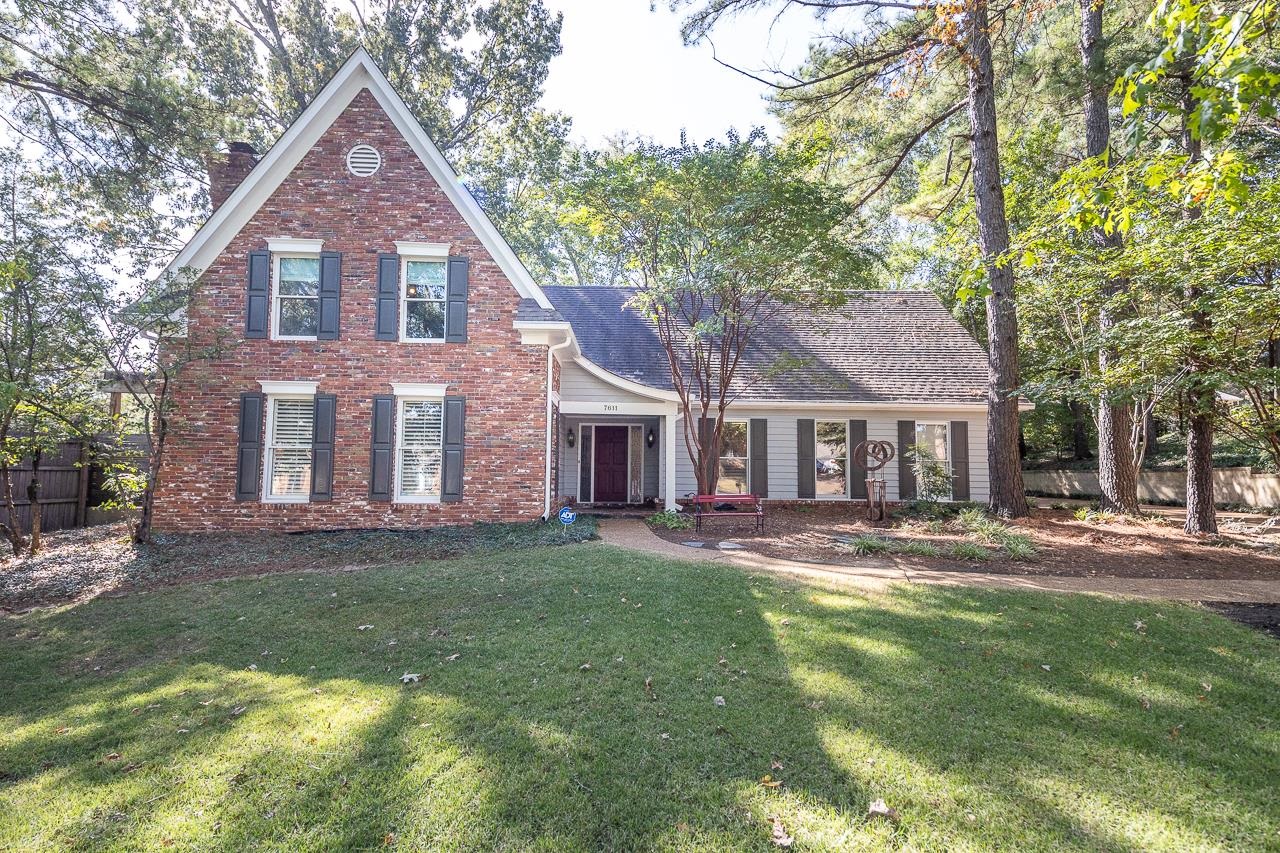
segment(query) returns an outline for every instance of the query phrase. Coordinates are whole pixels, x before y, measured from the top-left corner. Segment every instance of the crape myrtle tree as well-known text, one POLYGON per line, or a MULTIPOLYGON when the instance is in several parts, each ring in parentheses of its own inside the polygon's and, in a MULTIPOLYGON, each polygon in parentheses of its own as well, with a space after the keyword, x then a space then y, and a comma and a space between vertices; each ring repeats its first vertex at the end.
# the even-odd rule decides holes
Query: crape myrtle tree
POLYGON ((684 24, 688 41, 709 37, 719 22, 740 11, 775 6, 813 9, 832 26, 805 69, 765 80, 784 98, 800 105, 817 122, 825 111, 846 100, 892 92, 906 101, 922 102, 928 108, 915 112, 913 123, 894 134, 900 144, 897 153, 882 157, 869 174, 874 175, 865 201, 887 184, 917 149, 960 112, 967 114, 968 169, 981 263, 964 284, 965 293, 984 296, 988 358, 988 447, 992 510, 1006 517, 1021 517, 1029 512, 1022 481, 1019 441, 1018 391, 1020 380, 1013 268, 1005 259, 1010 245, 997 130, 997 100, 993 39, 1004 39, 1029 15, 1024 5, 1003 0, 962 0, 953 3, 928 0, 826 0, 817 4, 804 0, 688 0, 697 7, 684 24))
POLYGON ((846 235, 852 210, 836 187, 810 177, 823 152, 811 145, 772 146, 758 130, 744 139, 730 133, 727 140, 667 147, 641 142, 590 158, 572 191, 565 218, 593 233, 604 253, 622 260, 622 277, 637 288, 630 305, 652 320, 664 348, 683 416, 683 435, 701 493, 714 493, 726 407, 762 378, 781 375, 799 365, 787 357, 764 364, 744 359, 761 329, 789 310, 840 306, 847 292, 866 282, 875 259, 846 235))

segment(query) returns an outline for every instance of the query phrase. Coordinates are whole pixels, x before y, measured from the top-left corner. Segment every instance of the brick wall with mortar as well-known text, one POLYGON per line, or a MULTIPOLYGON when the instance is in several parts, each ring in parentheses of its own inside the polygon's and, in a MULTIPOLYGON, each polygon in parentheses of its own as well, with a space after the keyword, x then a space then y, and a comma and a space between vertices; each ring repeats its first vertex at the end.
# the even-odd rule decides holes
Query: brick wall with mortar
POLYGON ((156 496, 156 530, 291 530, 378 527, 417 527, 488 520, 530 520, 542 515, 546 411, 546 348, 522 344, 512 325, 520 296, 368 91, 362 91, 203 275, 189 315, 191 340, 199 344, 224 334, 233 345, 216 360, 194 366, 178 387, 172 435, 156 496), (259 380, 313 381, 338 398, 333 501, 323 503, 276 504, 234 501, 239 394, 260 389, 259 380), (448 393, 467 396, 463 501, 443 504, 394 504, 368 500, 372 397, 392 393, 391 382, 448 383, 448 393), (323 239, 325 251, 342 252, 341 339, 321 342, 244 340, 248 252, 263 249, 269 237, 323 239), (374 340, 377 253, 395 251, 396 240, 449 243, 451 254, 470 258, 467 344, 414 344, 374 340), (372 144, 382 155, 382 167, 372 177, 355 177, 345 170, 345 152, 358 143, 372 144))

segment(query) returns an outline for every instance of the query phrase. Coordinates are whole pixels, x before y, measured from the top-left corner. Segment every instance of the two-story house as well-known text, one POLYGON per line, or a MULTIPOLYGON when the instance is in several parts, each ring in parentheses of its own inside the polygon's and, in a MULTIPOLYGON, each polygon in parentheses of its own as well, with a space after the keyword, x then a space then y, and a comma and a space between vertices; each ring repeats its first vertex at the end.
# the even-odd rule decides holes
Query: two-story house
MULTIPOLYGON (((562 499, 599 504, 655 502, 669 508, 696 486, 664 355, 650 323, 627 308, 624 289, 545 287, 534 281, 367 54, 358 50, 262 159, 237 146, 212 174, 215 211, 169 267, 198 273, 199 287, 186 315, 192 341, 228 341, 220 356, 184 377, 175 394, 178 410, 155 505, 159 530, 404 527, 545 517, 562 499)), ((720 454, 720 491, 751 491, 775 500, 854 500, 863 483, 849 450, 868 436, 905 445, 925 441, 953 468, 955 499, 986 498, 985 360, 981 349, 930 294, 890 292, 857 294, 845 308, 816 317, 783 312, 759 344, 760 359, 785 352, 801 356, 801 370, 743 389, 733 405, 720 454)), ((891 500, 914 493, 910 468, 900 462, 886 470, 891 500)))

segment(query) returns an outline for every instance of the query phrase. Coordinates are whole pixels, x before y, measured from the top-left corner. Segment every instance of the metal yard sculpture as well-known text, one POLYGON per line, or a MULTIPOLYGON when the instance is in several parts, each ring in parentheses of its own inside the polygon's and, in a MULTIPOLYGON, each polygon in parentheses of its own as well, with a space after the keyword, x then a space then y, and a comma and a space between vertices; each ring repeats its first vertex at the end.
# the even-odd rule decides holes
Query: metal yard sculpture
POLYGON ((886 441, 866 440, 854 446, 851 456, 851 460, 861 460, 865 475, 867 510, 867 518, 871 521, 884 521, 887 517, 886 480, 875 475, 892 461, 895 455, 894 443, 886 441))

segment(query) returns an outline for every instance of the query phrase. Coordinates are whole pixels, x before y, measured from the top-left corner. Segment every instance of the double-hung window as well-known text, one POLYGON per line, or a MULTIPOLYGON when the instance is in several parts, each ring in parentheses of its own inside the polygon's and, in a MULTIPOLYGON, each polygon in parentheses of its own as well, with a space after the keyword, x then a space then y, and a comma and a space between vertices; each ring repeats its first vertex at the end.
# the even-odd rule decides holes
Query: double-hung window
POLYGON ((311 488, 315 402, 313 396, 288 395, 272 395, 268 398, 263 499, 269 502, 305 502, 309 500, 311 488))
POLYGON ((316 340, 319 330, 321 261, 320 257, 321 241, 277 238, 268 241, 272 257, 272 309, 271 320, 274 339, 316 340))
POLYGON ((848 496, 847 464, 848 434, 848 421, 830 421, 816 420, 815 425, 815 452, 816 462, 815 497, 819 499, 844 498, 848 496))
POLYGON ((447 308, 446 304, 448 245, 398 242, 397 246, 401 259, 401 340, 415 342, 441 342, 445 340, 447 308))
POLYGON ((744 421, 726 421, 722 423, 718 470, 718 481, 715 487, 716 493, 731 494, 747 494, 749 489, 748 476, 748 423, 744 421))
POLYGON ((439 501, 441 496, 442 451, 443 435, 443 398, 403 397, 397 396, 396 488, 396 501, 408 503, 429 503, 439 501))
MULTIPOLYGON (((917 447, 924 449, 949 472, 951 471, 949 429, 948 422, 921 422, 917 421, 915 441, 917 447)), ((943 500, 950 500, 952 496, 949 488, 947 494, 940 496, 943 500)))

